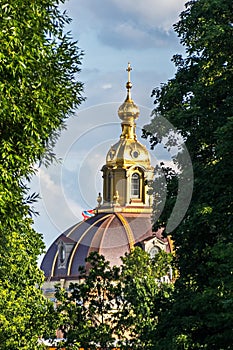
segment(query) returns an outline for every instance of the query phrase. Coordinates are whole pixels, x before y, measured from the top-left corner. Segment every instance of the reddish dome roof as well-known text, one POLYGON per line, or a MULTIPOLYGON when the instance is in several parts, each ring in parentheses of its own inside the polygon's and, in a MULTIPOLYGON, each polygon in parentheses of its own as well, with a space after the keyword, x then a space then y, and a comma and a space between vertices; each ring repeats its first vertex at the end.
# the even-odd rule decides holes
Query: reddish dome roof
MULTIPOLYGON (((154 236, 158 238, 162 241, 167 242, 167 240, 163 239, 160 232, 153 233, 151 229, 151 214, 147 213, 115 213, 101 213, 94 216, 73 226, 60 235, 49 248, 41 264, 41 268, 44 272, 46 278, 50 280, 68 279, 72 280, 77 278, 79 274, 79 266, 85 266, 85 259, 92 251, 96 251, 100 254, 104 255, 111 265, 121 265, 121 257, 130 252, 133 246, 154 236)), ((168 242, 166 250, 169 252, 171 247, 168 242)))

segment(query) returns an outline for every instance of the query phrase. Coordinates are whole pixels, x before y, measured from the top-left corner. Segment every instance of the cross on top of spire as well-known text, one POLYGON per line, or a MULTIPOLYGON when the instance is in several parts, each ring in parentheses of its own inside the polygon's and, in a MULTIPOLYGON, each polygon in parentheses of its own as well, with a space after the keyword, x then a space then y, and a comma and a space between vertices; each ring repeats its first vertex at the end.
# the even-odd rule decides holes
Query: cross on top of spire
POLYGON ((130 101, 132 100, 131 97, 131 93, 130 89, 132 88, 132 84, 130 80, 130 73, 132 69, 130 63, 128 63, 128 66, 126 70, 128 73, 128 82, 126 84, 127 92, 127 96, 126 101, 130 101))
POLYGON ((129 61, 127 69, 125 70, 128 71, 128 82, 130 82, 130 73, 132 69, 131 64, 130 66, 130 62, 129 61))

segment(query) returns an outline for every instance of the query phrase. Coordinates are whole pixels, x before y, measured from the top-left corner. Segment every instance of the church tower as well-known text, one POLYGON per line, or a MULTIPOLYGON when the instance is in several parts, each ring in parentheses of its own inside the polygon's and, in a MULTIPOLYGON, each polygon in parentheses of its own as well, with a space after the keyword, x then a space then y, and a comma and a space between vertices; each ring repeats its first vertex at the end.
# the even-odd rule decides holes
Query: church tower
POLYGON ((103 198, 100 192, 97 200, 98 204, 94 211, 94 215, 86 220, 78 223, 69 228, 56 239, 49 248, 42 262, 41 267, 45 275, 46 281, 44 285, 45 295, 53 297, 55 283, 60 282, 62 286, 67 287, 71 281, 76 283, 79 279, 79 266, 86 266, 86 259, 90 252, 95 251, 102 255, 113 265, 121 265, 123 256, 133 250, 136 245, 147 251, 152 256, 160 250, 171 252, 173 246, 168 238, 163 238, 161 230, 153 233, 151 220, 152 214, 152 198, 148 192, 149 188, 148 184, 153 180, 154 169, 151 165, 150 155, 146 147, 137 140, 136 131, 136 121, 139 116, 139 109, 131 98, 131 92, 132 84, 130 78, 131 67, 128 63, 128 80, 126 85, 127 95, 125 100, 118 110, 118 115, 121 121, 122 131, 118 142, 110 147, 106 157, 106 164, 102 167, 103 179, 103 198))
POLYGON ((148 185, 149 181, 153 180, 154 169, 151 165, 150 156, 148 151, 145 146, 140 143, 137 139, 136 130, 136 122, 140 112, 138 107, 131 98, 131 92, 132 84, 130 80, 130 73, 132 69, 128 63, 128 81, 126 84, 127 96, 124 102, 118 109, 118 114, 121 121, 122 132, 119 141, 111 147, 106 156, 106 164, 102 167, 103 175, 103 205, 98 210, 99 212, 107 210, 111 207, 119 211, 134 211, 133 206, 140 207, 143 212, 151 212, 152 199, 148 192, 148 185))

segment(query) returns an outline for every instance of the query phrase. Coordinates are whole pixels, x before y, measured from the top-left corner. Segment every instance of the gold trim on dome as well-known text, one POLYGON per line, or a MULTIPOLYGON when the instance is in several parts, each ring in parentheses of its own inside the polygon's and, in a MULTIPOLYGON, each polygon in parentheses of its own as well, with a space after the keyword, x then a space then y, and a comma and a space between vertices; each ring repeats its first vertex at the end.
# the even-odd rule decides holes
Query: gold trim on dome
POLYGON ((172 254, 176 253, 175 252, 174 242, 171 236, 172 235, 168 235, 167 238, 170 249, 172 254))
MULTIPOLYGON (((59 253, 58 249, 53 260, 53 262, 51 272, 51 277, 55 276, 54 275, 55 266, 58 258, 59 253)), ((77 226, 78 228, 82 223, 83 222, 79 222, 78 224, 73 227, 74 228, 70 230, 66 237, 69 237, 76 228, 77 230, 77 226)))
POLYGON ((120 220, 124 227, 128 237, 130 250, 131 252, 134 248, 134 246, 135 242, 133 234, 129 224, 125 218, 120 214, 119 213, 115 215, 120 219, 120 220))
POLYGON ((58 249, 53 260, 53 262, 51 272, 51 277, 55 276, 54 275, 54 271, 58 256, 58 252, 59 254, 58 249))
MULTIPOLYGON (((93 227, 98 223, 111 215, 111 214, 107 215, 106 215, 96 221, 91 225, 88 226, 90 227, 86 230, 84 232, 79 239, 76 244, 74 248, 73 249, 72 254, 71 254, 69 263, 67 271, 67 276, 71 275, 70 274, 71 268, 71 264, 72 266, 74 256, 79 245, 82 239, 85 235, 85 234, 89 232, 89 230, 93 227)), ((89 221, 84 221, 87 222, 89 221)), ((81 223, 83 223, 82 221, 81 223)))
POLYGON ((147 214, 152 213, 152 207, 146 206, 142 203, 142 205, 137 205, 133 204, 131 207, 131 205, 123 206, 105 206, 107 207, 102 206, 96 210, 98 214, 103 213, 117 213, 121 212, 126 213, 138 213, 147 214))
POLYGON ((107 231, 109 227, 113 220, 114 220, 115 216, 111 214, 109 219, 108 220, 106 227, 105 226, 104 231, 102 237, 100 241, 99 248, 100 246, 99 254, 101 254, 101 250, 102 244, 103 241, 107 231))

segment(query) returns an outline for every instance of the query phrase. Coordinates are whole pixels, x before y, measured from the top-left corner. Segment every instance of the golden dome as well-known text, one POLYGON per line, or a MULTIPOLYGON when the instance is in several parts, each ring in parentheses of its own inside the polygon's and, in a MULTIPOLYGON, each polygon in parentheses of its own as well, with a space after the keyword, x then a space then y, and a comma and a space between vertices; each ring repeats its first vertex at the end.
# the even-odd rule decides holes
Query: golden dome
POLYGON ((140 112, 138 106, 132 101, 127 100, 119 107, 118 112, 119 118, 123 121, 127 123, 131 123, 135 121, 138 117, 140 112))
POLYGON ((136 126, 135 120, 139 117, 139 108, 134 102, 131 97, 131 92, 132 84, 130 80, 130 72, 132 69, 129 62, 127 69, 128 75, 128 81, 126 84, 127 91, 127 95, 126 99, 123 104, 119 107, 118 112, 119 117, 122 121, 122 133, 119 140, 116 144, 112 146, 107 154, 106 161, 106 166, 131 166, 135 164, 146 167, 150 167, 151 160, 149 152, 144 145, 141 144, 137 139, 135 130, 136 126))
POLYGON ((136 164, 140 166, 146 167, 150 166, 151 161, 149 153, 145 146, 138 141, 133 139, 120 139, 117 143, 112 146, 111 147, 107 154, 106 161, 106 166, 118 166, 122 167, 129 166, 136 164))
POLYGON ((127 95, 126 99, 123 104, 119 107, 118 112, 119 117, 124 123, 133 125, 133 124, 138 117, 140 112, 138 107, 134 102, 131 97, 131 92, 132 84, 130 80, 130 72, 132 69, 130 65, 130 63, 128 63, 128 69, 127 67, 128 75, 128 81, 126 84, 127 91, 127 95))

